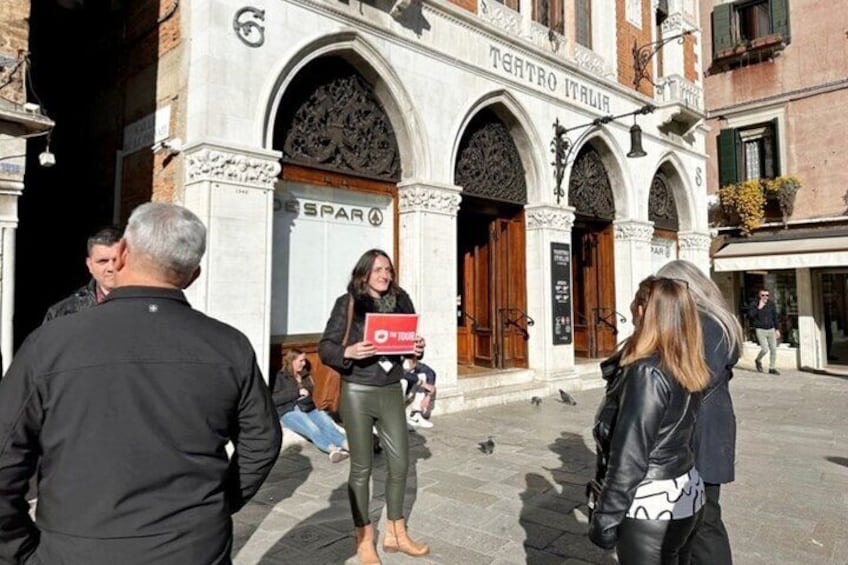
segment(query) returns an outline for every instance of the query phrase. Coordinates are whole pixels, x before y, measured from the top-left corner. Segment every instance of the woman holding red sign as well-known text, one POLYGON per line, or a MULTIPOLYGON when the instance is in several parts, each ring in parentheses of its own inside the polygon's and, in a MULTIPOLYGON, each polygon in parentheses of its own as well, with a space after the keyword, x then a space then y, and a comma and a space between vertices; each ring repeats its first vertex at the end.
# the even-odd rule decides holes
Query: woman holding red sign
MULTIPOLYGON (((369 484, 372 468, 372 428, 376 426, 387 458, 386 503, 388 520, 383 546, 385 552, 400 551, 412 556, 422 556, 429 553, 429 546, 409 539, 403 514, 403 505, 409 461, 409 450, 404 401, 400 383, 403 376, 403 355, 379 355, 374 344, 363 340, 366 313, 414 313, 414 307, 408 294, 397 285, 392 261, 383 250, 373 249, 364 253, 353 269, 347 293, 336 300, 319 345, 319 354, 322 362, 336 369, 342 376, 340 411, 350 447, 350 468, 348 491, 356 532, 357 555, 361 564, 379 564, 369 510, 370 495, 369 484), (352 300, 353 309, 348 333, 348 309, 352 300)), ((424 339, 419 336, 415 339, 414 354, 420 358, 425 348, 424 339)))

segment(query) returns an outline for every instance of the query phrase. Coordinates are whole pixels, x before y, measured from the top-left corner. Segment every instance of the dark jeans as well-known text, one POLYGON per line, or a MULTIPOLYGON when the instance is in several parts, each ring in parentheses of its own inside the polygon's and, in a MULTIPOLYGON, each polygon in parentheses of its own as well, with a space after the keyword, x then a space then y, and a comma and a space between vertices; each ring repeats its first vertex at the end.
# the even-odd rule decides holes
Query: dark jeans
POLYGON ((701 526, 696 530, 692 548, 692 565, 732 565, 731 549, 727 532, 721 518, 721 508, 719 502, 721 485, 706 483, 706 503, 704 509, 704 517, 701 526))
POLYGON ((348 492, 355 526, 361 527, 370 523, 369 509, 370 495, 369 485, 373 462, 372 437, 372 426, 376 426, 386 458, 387 466, 386 491, 385 495, 388 520, 403 519, 403 506, 409 462, 409 448, 404 399, 400 383, 384 386, 372 386, 343 382, 341 389, 340 412, 347 435, 350 452, 350 471, 348 485, 348 492))
POLYGON ((616 547, 620 565, 689 565, 693 533, 702 519, 703 509, 697 514, 689 518, 674 520, 646 520, 625 518, 618 529, 618 541, 616 547))

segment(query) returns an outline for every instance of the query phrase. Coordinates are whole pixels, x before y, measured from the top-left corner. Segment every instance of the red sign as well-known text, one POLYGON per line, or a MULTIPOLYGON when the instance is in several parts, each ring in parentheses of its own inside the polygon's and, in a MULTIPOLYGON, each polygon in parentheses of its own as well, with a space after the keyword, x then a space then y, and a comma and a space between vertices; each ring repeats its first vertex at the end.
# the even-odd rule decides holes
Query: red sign
POLYGON ((367 313, 365 321, 364 340, 373 344, 379 354, 410 354, 414 352, 415 338, 417 334, 418 314, 383 314, 367 313))

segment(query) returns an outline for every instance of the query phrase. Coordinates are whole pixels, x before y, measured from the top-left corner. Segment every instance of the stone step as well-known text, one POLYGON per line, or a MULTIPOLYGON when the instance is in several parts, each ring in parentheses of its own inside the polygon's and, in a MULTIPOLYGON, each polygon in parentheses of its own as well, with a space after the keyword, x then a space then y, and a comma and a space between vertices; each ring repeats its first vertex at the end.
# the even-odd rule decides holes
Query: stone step
POLYGON ((482 390, 486 390, 509 385, 532 383, 535 375, 535 371, 531 369, 508 369, 504 370, 494 370, 490 372, 469 376, 462 377, 457 380, 457 386, 463 393, 467 393, 482 390))

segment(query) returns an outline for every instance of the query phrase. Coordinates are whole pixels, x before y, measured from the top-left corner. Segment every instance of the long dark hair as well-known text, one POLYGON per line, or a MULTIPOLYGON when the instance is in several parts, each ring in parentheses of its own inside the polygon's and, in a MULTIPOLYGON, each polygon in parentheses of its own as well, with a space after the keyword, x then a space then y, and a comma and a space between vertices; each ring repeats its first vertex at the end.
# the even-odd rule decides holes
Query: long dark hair
POLYGON ((360 257, 353 269, 348 287, 348 293, 357 298, 367 294, 367 283, 377 257, 383 257, 388 261, 391 272, 391 278, 387 294, 398 294, 400 289, 396 281, 396 273, 391 259, 385 251, 375 248, 367 251, 360 257))

